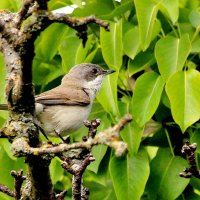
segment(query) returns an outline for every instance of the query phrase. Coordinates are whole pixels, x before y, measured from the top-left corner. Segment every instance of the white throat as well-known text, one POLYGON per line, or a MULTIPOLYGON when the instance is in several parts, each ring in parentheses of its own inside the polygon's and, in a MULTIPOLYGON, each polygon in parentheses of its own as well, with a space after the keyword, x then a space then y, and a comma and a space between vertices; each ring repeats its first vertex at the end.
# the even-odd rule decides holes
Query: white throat
POLYGON ((89 91, 90 95, 90 99, 93 101, 101 87, 103 79, 103 75, 99 76, 93 80, 85 83, 85 88, 89 89, 90 93, 89 91))

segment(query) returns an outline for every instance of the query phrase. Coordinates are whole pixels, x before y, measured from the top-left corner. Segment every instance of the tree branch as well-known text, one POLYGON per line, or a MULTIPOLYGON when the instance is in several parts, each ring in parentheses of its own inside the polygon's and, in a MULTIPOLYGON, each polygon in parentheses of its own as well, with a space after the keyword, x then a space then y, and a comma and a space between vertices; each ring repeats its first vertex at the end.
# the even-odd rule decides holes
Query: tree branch
POLYGON ((195 178, 200 178, 200 172, 197 167, 195 156, 195 152, 197 147, 197 144, 195 143, 191 144, 188 142, 185 143, 187 144, 184 144, 181 151, 186 155, 186 158, 190 166, 189 167, 184 169, 183 172, 180 173, 179 176, 185 178, 191 178, 193 176, 197 177, 195 178))
POLYGON ((11 197, 15 197, 15 192, 14 192, 7 187, 7 186, 0 184, 0 192, 4 192, 2 193, 6 194, 11 197))
POLYGON ((96 135, 94 138, 90 137, 85 141, 71 144, 67 144, 63 143, 56 145, 47 145, 39 147, 30 147, 28 143, 25 139, 21 138, 16 139, 12 144, 12 151, 15 156, 35 155, 39 155, 50 154, 59 155, 60 153, 68 151, 74 149, 90 149, 94 146, 99 144, 103 144, 108 146, 114 149, 117 156, 121 156, 122 155, 126 152, 127 148, 127 144, 125 142, 119 141, 119 133, 122 128, 128 123, 132 120, 132 119, 131 115, 127 114, 120 120, 119 121, 116 125, 105 130, 96 135))
POLYGON ((31 8, 33 9, 34 4, 34 0, 24 0, 23 3, 22 7, 18 13, 17 14, 15 20, 16 28, 20 29, 21 27, 22 22, 25 20, 32 14, 30 10, 31 10, 31 8))

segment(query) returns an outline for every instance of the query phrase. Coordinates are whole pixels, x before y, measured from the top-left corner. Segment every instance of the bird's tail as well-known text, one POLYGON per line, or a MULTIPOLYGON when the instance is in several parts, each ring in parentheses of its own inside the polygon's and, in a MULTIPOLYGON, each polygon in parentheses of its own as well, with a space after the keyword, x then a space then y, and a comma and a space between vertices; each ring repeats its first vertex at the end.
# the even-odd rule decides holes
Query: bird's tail
POLYGON ((6 104, 0 104, 0 110, 8 110, 8 105, 6 104))

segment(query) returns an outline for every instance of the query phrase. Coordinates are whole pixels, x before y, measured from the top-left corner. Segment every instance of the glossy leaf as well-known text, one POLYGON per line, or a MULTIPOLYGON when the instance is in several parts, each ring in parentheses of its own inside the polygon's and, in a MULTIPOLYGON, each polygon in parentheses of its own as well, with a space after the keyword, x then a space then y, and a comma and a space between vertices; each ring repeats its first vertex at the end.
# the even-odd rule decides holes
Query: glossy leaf
POLYGON ((190 14, 189 18, 192 25, 196 28, 200 27, 200 14, 197 10, 193 10, 190 14))
POLYGON ((197 39, 197 40, 193 42, 192 47, 191 53, 199 53, 200 51, 200 38, 197 39))
POLYGON ((114 116, 118 116, 119 114, 119 112, 117 100, 117 88, 118 72, 116 72, 111 75, 108 75, 104 80, 100 91, 97 97, 98 102, 101 104, 105 111, 111 114, 114 114, 114 116))
POLYGON ((56 171, 55 169, 59 167, 60 167, 61 163, 59 159, 58 158, 54 158, 51 162, 50 167, 50 172, 53 184, 55 184, 57 182, 62 180, 63 174, 63 170, 56 171))
POLYGON ((128 151, 130 155, 132 155, 136 154, 139 148, 141 140, 143 135, 143 131, 144 129, 143 127, 139 127, 137 123, 134 120, 126 126, 121 132, 121 134, 120 134, 124 142, 125 141, 128 145, 128 151))
POLYGON ((139 72, 148 68, 155 63, 156 63, 155 57, 154 56, 152 52, 148 52, 149 51, 145 52, 142 52, 137 55, 133 60, 129 59, 128 66, 129 77, 130 76, 131 76, 138 72, 139 72))
POLYGON ((86 182, 87 187, 91 188, 90 195, 90 199, 93 200, 112 200, 116 199, 116 197, 114 193, 114 192, 110 186, 111 185, 105 185, 107 186, 98 183, 96 182, 92 182, 88 183, 86 182), (98 187, 98 191, 97 189, 98 187))
POLYGON ((67 6, 71 4, 71 1, 69 0, 52 0, 48 2, 48 7, 50 10, 54 10, 67 6))
POLYGON ((194 131, 190 131, 190 142, 191 144, 196 143, 197 144, 197 148, 196 151, 199 155, 200 151, 200 141, 199 132, 199 128, 200 124, 199 123, 196 125, 196 129, 194 131))
MULTIPOLYGON (((97 145, 99 146, 95 146, 92 150, 92 154, 95 158, 95 161, 90 164, 87 168, 89 170, 97 174, 97 173, 99 169, 100 164, 102 161, 102 160, 106 153, 108 147, 104 145, 97 145)), ((98 118, 101 119, 101 124, 99 128, 98 126, 98 132, 100 132, 111 126, 111 123, 108 119, 106 114, 105 116, 105 111, 102 112, 97 114, 98 113, 92 113, 92 117, 90 114, 90 119, 98 118)), ((94 111, 98 111, 99 113, 99 110, 96 106, 96 110, 94 107, 93 109, 94 111)))
POLYGON ((186 34, 179 39, 180 38, 175 38, 171 36, 168 36, 159 40, 156 45, 155 48, 155 54, 158 65, 159 70, 161 74, 161 75, 165 81, 173 74, 177 71, 182 70, 183 67, 190 52, 191 46, 189 36, 186 34))
POLYGON ((77 36, 73 35, 66 38, 65 39, 61 45, 59 49, 59 52, 62 58, 62 64, 64 71, 64 72, 68 72, 70 68, 74 66, 76 63, 76 57, 77 51, 81 44, 81 41, 77 36))
POLYGON ((156 17, 158 10, 158 4, 151 0, 134 0, 135 4, 137 17, 139 26, 140 39, 141 45, 143 50, 146 50, 150 44, 152 37, 152 35, 154 28, 156 17))
POLYGON ((169 149, 165 148, 159 148, 158 152, 156 156, 152 161, 150 167, 151 171, 150 172, 150 176, 147 184, 148 198, 148 199, 153 200, 173 200, 177 198, 183 191, 188 184, 190 179, 186 179, 179 177, 179 173, 183 170, 183 168, 187 166, 187 162, 182 158, 177 156, 172 156, 169 149))
POLYGON ((6 9, 10 10, 10 11, 14 12, 18 11, 18 10, 20 7, 22 3, 22 1, 20 0, 1 0, 0 7, 1 10, 6 9))
POLYGON ((56 61, 57 60, 45 61, 42 57, 38 57, 36 55, 33 61, 33 82, 37 85, 41 85, 46 86, 49 82, 53 81, 57 78, 63 75, 63 71, 60 65, 60 62, 56 61))
MULTIPOLYGON (((77 64, 81 63, 85 63, 85 61, 87 57, 87 56, 91 50, 94 44, 93 43, 95 42, 92 37, 93 36, 88 36, 87 42, 86 43, 84 47, 83 46, 82 42, 80 43, 76 53, 76 57, 75 62, 77 64)), ((93 57, 91 54, 90 59, 91 59, 90 61, 88 57, 87 62, 91 62, 93 58, 94 54, 93 57)), ((92 52, 95 53, 95 52, 96 51, 92 52)))
POLYGON ((96 1, 91 0, 93 1, 87 1, 87 4, 84 6, 80 8, 75 9, 73 13, 73 15, 80 17, 88 16, 92 14, 96 16, 100 16, 110 14, 114 8, 113 2, 110 0, 103 0, 99 1, 95 0, 96 1))
POLYGON ((133 93, 132 104, 132 113, 135 118, 136 122, 142 127, 147 121, 149 121, 155 112, 159 104, 164 85, 164 82, 161 76, 154 72, 149 72, 151 73, 146 73, 139 77, 136 81, 135 88, 133 93))
POLYGON ((53 58, 56 54, 60 45, 63 40, 64 37, 68 31, 68 28, 63 24, 53 24, 47 28, 41 35, 38 39, 37 42, 36 51, 37 57, 39 57, 46 61, 49 61, 53 59, 53 58))
POLYGON ((138 52, 138 50, 140 46, 139 31, 138 27, 134 27, 130 29, 128 29, 130 30, 126 32, 123 39, 123 47, 125 54, 129 56, 131 59, 135 59, 134 58, 138 52))
POLYGON ((115 23, 111 22, 110 23, 110 31, 106 31, 104 28, 100 28, 100 39, 103 57, 107 65, 111 68, 118 69, 121 67, 122 63, 123 48, 122 47, 122 19, 115 23))
POLYGON ((2 183, 5 184, 8 188, 13 189, 14 187, 14 183, 13 178, 10 174, 11 170, 13 170, 13 169, 17 171, 21 169, 23 169, 24 173, 25 176, 26 174, 26 167, 24 162, 24 158, 19 158, 16 160, 12 160, 7 154, 1 146, 0 147, 0 160, 4 162, 0 162, 0 169, 1 185, 2 183))
POLYGON ((181 71, 176 73, 170 78, 169 79, 166 85, 166 91, 170 101, 171 105, 171 109, 172 115, 175 121, 180 127, 183 133, 184 131, 191 125, 197 121, 200 117, 200 103, 199 99, 200 95, 200 74, 198 71, 194 70, 190 69, 192 70, 185 71, 181 71))
POLYGON ((145 186, 149 175, 149 163, 147 154, 145 150, 140 150, 135 156, 131 156, 127 155, 127 156, 123 158, 119 158, 113 157, 110 163, 110 171, 113 182, 115 192, 118 200, 130 199, 139 200, 140 200, 141 197, 144 191, 145 186))
POLYGON ((133 4, 132 0, 128 0, 128 1, 119 5, 114 8, 116 9, 113 9, 113 11, 104 15, 101 15, 101 18, 105 20, 112 20, 118 18, 119 18, 123 15, 126 15, 126 12, 130 12, 133 8, 133 4))
POLYGON ((177 21, 179 14, 179 1, 177 0, 164 0, 162 1, 161 1, 159 5, 161 9, 162 12, 169 17, 173 24, 177 21))

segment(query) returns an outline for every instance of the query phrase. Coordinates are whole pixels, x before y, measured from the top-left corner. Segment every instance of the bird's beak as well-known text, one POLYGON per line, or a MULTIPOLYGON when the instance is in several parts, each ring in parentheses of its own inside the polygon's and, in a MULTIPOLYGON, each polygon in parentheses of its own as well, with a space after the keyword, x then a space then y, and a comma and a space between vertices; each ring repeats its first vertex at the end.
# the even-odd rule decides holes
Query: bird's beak
POLYGON ((103 70, 103 75, 106 75, 111 74, 115 72, 115 70, 103 70))

